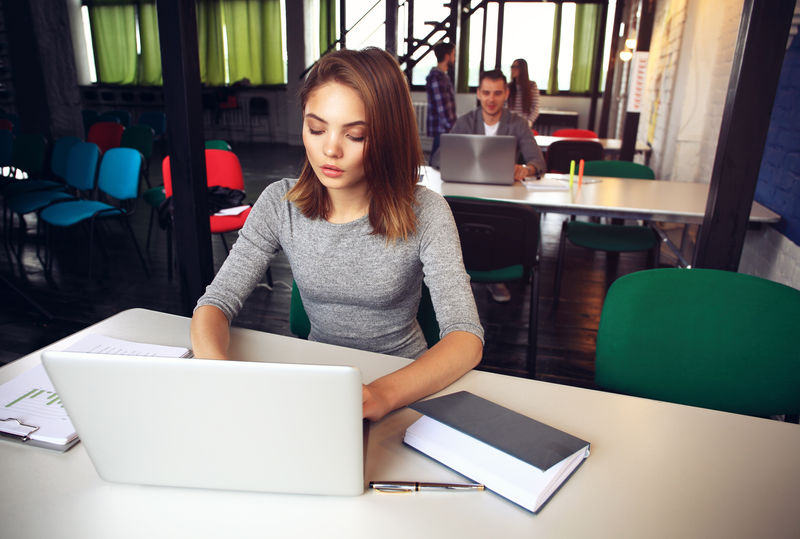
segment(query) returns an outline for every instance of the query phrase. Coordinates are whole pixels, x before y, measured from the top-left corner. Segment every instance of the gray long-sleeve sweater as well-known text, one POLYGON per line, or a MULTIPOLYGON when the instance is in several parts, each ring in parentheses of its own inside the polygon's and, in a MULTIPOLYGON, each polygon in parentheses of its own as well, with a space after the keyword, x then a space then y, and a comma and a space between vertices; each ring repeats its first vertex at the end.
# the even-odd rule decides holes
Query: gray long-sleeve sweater
POLYGON ((405 241, 387 242, 385 237, 373 234, 368 217, 342 224, 334 224, 322 219, 309 220, 284 197, 296 180, 282 180, 267 187, 257 201, 226 261, 197 305, 213 305, 221 309, 230 321, 234 318, 278 251, 284 249, 311 323, 310 340, 411 358, 416 358, 427 349, 426 342, 416 319, 423 277, 429 289, 442 337, 453 331, 466 331, 484 339, 468 276, 464 270, 458 234, 448 205, 442 197, 421 186, 416 191, 417 232, 405 241))

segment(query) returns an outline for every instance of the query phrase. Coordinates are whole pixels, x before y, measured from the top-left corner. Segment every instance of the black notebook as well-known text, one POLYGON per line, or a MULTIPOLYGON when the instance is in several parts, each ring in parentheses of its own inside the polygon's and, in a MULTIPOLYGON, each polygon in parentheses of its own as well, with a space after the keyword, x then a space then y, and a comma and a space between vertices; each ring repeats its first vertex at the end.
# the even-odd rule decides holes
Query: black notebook
POLYGON ((425 415, 406 429, 404 442, 500 495, 534 513, 538 511, 589 454, 589 443, 576 437, 470 393, 463 391, 413 404, 409 407, 425 415))

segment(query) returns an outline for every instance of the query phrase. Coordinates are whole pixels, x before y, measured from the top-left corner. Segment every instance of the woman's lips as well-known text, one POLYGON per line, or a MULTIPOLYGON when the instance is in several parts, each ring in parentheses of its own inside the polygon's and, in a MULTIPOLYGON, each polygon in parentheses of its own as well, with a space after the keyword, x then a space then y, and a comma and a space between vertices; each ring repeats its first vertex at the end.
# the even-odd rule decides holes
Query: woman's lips
POLYGON ((344 171, 343 170, 331 165, 323 165, 320 170, 328 177, 336 178, 342 175, 344 171))

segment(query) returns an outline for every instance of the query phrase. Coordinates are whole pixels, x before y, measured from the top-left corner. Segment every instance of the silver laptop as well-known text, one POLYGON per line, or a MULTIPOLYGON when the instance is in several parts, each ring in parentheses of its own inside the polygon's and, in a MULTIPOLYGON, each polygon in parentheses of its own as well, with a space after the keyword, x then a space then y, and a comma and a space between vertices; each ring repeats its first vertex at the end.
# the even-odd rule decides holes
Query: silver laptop
POLYGON ((364 492, 364 478, 361 372, 352 367, 108 355, 73 352, 44 351, 42 361, 100 477, 113 482, 153 485, 305 494, 358 495, 364 492))
POLYGON ((496 184, 513 184, 514 178, 514 168, 516 160, 516 138, 512 136, 495 136, 460 134, 442 134, 440 140, 440 171, 442 181, 496 184))

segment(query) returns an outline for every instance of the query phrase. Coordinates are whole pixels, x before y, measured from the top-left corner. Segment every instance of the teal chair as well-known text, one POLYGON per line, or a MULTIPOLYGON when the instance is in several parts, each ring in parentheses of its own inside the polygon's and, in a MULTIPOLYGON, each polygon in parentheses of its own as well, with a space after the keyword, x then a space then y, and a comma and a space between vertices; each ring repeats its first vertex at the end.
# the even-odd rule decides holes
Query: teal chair
MULTIPOLYGON (((660 246, 659 236, 649 225, 604 224, 574 220, 574 216, 562 224, 553 291, 553 309, 558 309, 566 245, 566 239, 575 245, 593 250, 601 250, 606 252, 606 287, 610 286, 617 274, 619 253, 648 251, 648 267, 657 266, 660 246)), ((595 160, 584 162, 584 174, 588 176, 599 176, 654 180, 655 174, 648 166, 626 161, 595 160)))
POLYGON ((215 149, 219 150, 232 151, 231 145, 227 141, 218 139, 205 140, 205 149, 215 149))
POLYGON ((488 283, 504 283, 514 281, 520 283, 520 292, 524 292, 529 284, 528 341, 526 364, 529 377, 535 378, 536 370, 539 282, 540 214, 530 206, 523 204, 505 203, 461 197, 446 197, 457 226, 463 255, 464 265, 473 282, 488 283))
POLYGON ((127 230, 136 250, 145 273, 149 279, 149 271, 128 219, 130 212, 129 205, 138 197, 138 193, 142 163, 142 156, 137 150, 130 148, 111 148, 103 154, 98 173, 97 188, 100 192, 119 202, 119 206, 96 200, 79 200, 62 202, 48 206, 40 212, 40 219, 48 226, 47 241, 48 245, 45 269, 47 273, 51 272, 53 255, 50 246, 53 227, 65 228, 84 223, 89 224, 88 253, 89 277, 92 277, 92 254, 96 221, 114 217, 119 218, 127 230))
MULTIPOLYGON (((24 216, 30 213, 37 212, 52 204, 69 200, 73 200, 79 197, 87 198, 93 194, 99 159, 99 149, 96 144, 81 141, 75 137, 62 137, 54 145, 51 167, 54 176, 62 179, 65 183, 62 188, 27 192, 16 195, 7 200, 7 206, 10 211, 10 218, 7 228, 10 232, 13 224, 13 215, 18 214, 20 222, 20 238, 17 256, 21 255, 23 234, 26 230, 24 216)), ((13 235, 9 232, 7 240, 13 235)), ((37 220, 37 227, 41 223, 37 220)))
POLYGON ((595 381, 601 388, 631 395, 755 416, 765 416, 800 413, 800 353, 796 339, 800 324, 800 291, 781 284, 748 275, 717 270, 665 268, 635 272, 619 278, 609 289, 602 311, 597 340, 595 381))
MULTIPOLYGON (((440 330, 427 286, 423 282, 422 289, 422 293, 417 314, 417 318, 424 335, 429 348, 433 347, 440 339, 440 330)), ((296 282, 293 281, 291 295, 289 323, 290 323, 290 330, 294 335, 303 339, 307 339, 310 332, 310 322, 304 307, 296 282)))

